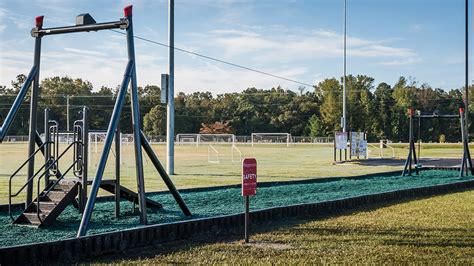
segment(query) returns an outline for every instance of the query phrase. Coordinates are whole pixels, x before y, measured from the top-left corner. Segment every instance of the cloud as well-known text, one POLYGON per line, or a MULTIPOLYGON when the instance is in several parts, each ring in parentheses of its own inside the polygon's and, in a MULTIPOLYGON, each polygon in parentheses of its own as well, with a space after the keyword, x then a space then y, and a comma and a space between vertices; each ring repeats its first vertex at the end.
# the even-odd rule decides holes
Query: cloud
POLYGON ((64 47, 64 51, 75 54, 80 55, 87 56, 91 56, 106 57, 107 55, 106 53, 102 52, 95 51, 91 50, 78 49, 74 48, 70 48, 66 47, 65 49, 64 47))
POLYGON ((424 25, 420 24, 414 24, 410 26, 410 30, 413 32, 420 32, 424 29, 424 25))
MULTIPOLYGON (((288 62, 298 60, 304 60, 310 58, 328 58, 341 57, 343 54, 343 35, 336 32, 322 29, 313 31, 308 31, 296 29, 283 29, 279 25, 278 30, 272 29, 266 29, 265 32, 245 31, 233 29, 221 29, 208 32, 205 38, 210 40, 207 44, 214 50, 223 52, 223 54, 229 58, 247 56, 257 61, 274 62, 288 62)), ((400 58, 416 57, 416 52, 410 48, 398 47, 392 44, 393 40, 372 40, 349 36, 347 37, 347 55, 355 57, 377 57, 400 58)))
POLYGON ((408 57, 410 58, 398 59, 378 63, 381 65, 388 66, 400 66, 411 65, 420 62, 421 60, 422 59, 418 58, 408 57))
MULTIPOLYGON (((240 91, 249 87, 269 88, 279 86, 286 88, 295 88, 294 83, 259 74, 258 73, 224 67, 216 65, 209 64, 199 67, 177 66, 175 72, 175 91, 183 91, 188 93, 198 90, 202 90, 209 91, 215 94, 226 92, 240 91)), ((292 79, 297 79, 304 75, 309 73, 309 68, 301 67, 278 68, 268 69, 269 72, 292 79)))
POLYGON ((0 7, 0 33, 2 33, 6 28, 6 26, 5 19, 8 13, 9 13, 7 9, 0 7))

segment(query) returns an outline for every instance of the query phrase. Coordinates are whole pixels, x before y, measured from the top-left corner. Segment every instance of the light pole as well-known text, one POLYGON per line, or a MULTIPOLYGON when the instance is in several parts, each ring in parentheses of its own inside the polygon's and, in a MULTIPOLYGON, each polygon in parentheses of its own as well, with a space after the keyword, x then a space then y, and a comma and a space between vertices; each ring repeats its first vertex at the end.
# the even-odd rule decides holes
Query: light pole
POLYGON ((344 0, 344 11, 343 28, 343 32, 344 38, 343 36, 344 41, 343 56, 343 113, 342 124, 343 132, 347 132, 346 125, 346 13, 347 15, 346 10, 347 5, 346 0, 344 0))
POLYGON ((168 31, 169 35, 169 74, 168 94, 167 113, 167 166, 167 171, 169 175, 174 175, 174 110, 174 47, 174 0, 169 0, 169 13, 168 17, 169 21, 169 27, 168 31))

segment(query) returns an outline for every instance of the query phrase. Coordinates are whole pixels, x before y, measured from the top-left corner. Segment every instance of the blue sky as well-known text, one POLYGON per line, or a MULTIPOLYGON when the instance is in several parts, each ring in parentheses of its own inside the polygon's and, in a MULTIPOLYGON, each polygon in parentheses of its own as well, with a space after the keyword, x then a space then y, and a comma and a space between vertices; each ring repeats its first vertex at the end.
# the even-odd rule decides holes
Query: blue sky
MULTIPOLYGON (((176 46, 193 51, 311 84, 321 81, 325 78, 342 76, 342 0, 262 0, 256 1, 234 0, 176 0, 176 46)), ((464 0, 348 0, 348 45, 347 70, 349 74, 364 74, 374 77, 377 83, 383 81, 393 84, 400 76, 413 77, 419 82, 447 90, 462 87, 464 78, 464 0)), ((123 6, 134 4, 134 34, 167 44, 167 1, 161 0, 114 1, 110 0, 85 0, 23 1, 1 0, 0 5, 0 85, 9 85, 18 73, 27 73, 31 67, 34 41, 30 33, 36 15, 45 15, 44 27, 52 27, 73 24, 77 14, 88 12, 99 22, 118 20, 123 14, 123 6)), ((108 31, 97 33, 84 33, 45 37, 43 43, 42 78, 57 75, 83 78, 92 82, 97 90, 102 84, 113 88, 120 83, 127 60, 124 36, 108 31)), ((239 91, 252 86, 267 88, 278 85, 296 90, 300 85, 232 67, 176 51, 176 91, 192 92, 205 90, 215 93, 239 91)), ((136 44, 138 85, 160 84, 160 73, 167 73, 167 49, 137 39, 136 44)), ((472 17, 470 27, 474 28, 472 17)))

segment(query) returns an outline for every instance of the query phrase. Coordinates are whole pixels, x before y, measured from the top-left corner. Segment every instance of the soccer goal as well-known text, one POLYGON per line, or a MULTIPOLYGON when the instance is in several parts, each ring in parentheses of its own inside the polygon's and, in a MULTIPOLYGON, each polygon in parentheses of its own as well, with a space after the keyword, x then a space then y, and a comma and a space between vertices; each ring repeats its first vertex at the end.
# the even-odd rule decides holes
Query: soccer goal
MULTIPOLYGON (((89 165, 91 162, 91 158, 95 157, 94 164, 98 162, 99 156, 105 142, 106 136, 106 132, 97 131, 95 132, 89 132, 89 150, 88 148, 89 154, 89 165)), ((133 134, 126 134, 120 133, 120 153, 123 154, 122 150, 124 146, 127 146, 133 143, 133 134)), ((115 157, 115 152, 113 148, 110 153, 115 157)), ((121 162, 119 163, 124 164, 123 160, 123 156, 120 157, 121 162)), ((115 137, 113 141, 115 142, 115 137)))
POLYGON ((198 146, 198 135, 200 134, 177 134, 176 137, 176 143, 179 145, 185 145, 198 146))
POLYGON ((223 144, 235 145, 236 140, 236 136, 233 134, 177 134, 176 141, 178 145, 194 145, 197 147, 200 145, 223 144))
POLYGON ((219 152, 214 146, 210 145, 208 147, 208 163, 218 163, 220 162, 219 157, 219 152))
POLYGON ((251 142, 253 147, 256 144, 283 144, 289 147, 289 146, 292 141, 292 139, 291 134, 287 133, 252 133, 251 136, 251 142))
POLYGON ((201 144, 228 144, 234 146, 235 144, 236 138, 234 134, 198 134, 198 145, 201 144))

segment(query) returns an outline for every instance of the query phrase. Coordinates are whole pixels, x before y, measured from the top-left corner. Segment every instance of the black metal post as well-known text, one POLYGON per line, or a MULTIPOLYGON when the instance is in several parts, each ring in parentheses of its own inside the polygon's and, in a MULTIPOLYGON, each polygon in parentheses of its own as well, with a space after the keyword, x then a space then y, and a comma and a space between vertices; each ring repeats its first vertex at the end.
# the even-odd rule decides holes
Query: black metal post
POLYGON ((422 156, 421 155, 421 117, 418 117, 418 157, 422 156))
POLYGON ((412 144, 413 138, 413 109, 408 109, 409 121, 409 151, 407 159, 405 163, 403 173, 402 171, 402 176, 405 176, 407 173, 408 170, 408 175, 411 175, 412 161, 412 156, 413 148, 412 144))
POLYGON ((191 214, 186 204, 182 198, 179 192, 174 185, 171 179, 161 164, 158 158, 151 147, 143 132, 141 132, 141 140, 142 146, 165 183, 171 193, 183 212, 185 216, 190 216, 191 214))
POLYGON ((106 138, 101 156, 91 188, 91 192, 87 201, 80 225, 77 235, 78 237, 83 236, 87 233, 88 226, 95 203, 97 195, 102 179, 114 136, 115 130, 119 122, 121 110, 122 110, 125 100, 126 91, 130 81, 134 64, 134 61, 129 61, 127 66, 121 86, 118 93, 111 119, 108 126, 106 138))
POLYGON ((120 146, 121 144, 120 129, 120 125, 118 125, 115 134, 115 153, 116 157, 115 158, 115 216, 117 219, 120 215, 120 174, 121 154, 121 150, 120 146))
POLYGON ((83 117, 83 129, 82 134, 83 134, 82 138, 83 143, 82 148, 83 152, 82 165, 82 177, 81 183, 80 206, 80 212, 83 213, 86 204, 87 198, 88 176, 89 151, 89 125, 88 108, 84 106, 82 111, 83 117))
POLYGON ((52 140, 50 139, 49 126, 49 114, 50 110, 51 109, 47 108, 44 111, 44 127, 45 143, 47 143, 44 147, 45 168, 45 177, 44 175, 45 188, 49 185, 50 179, 50 166, 49 168, 51 155, 50 154, 50 145, 52 144, 48 143, 52 140))
MULTIPOLYGON (((138 95, 138 88, 136 74, 136 69, 135 64, 132 66, 131 79, 131 92, 130 90, 131 97, 133 134, 134 134, 135 161, 136 165, 136 172, 138 192, 138 199, 140 214, 140 224, 147 224, 147 215, 144 179, 143 162, 140 137, 141 127, 141 122, 138 95)), ((128 59, 135 62, 134 38, 133 31, 133 26, 131 6, 125 8, 130 10, 126 15, 129 22, 127 32, 128 59)))
POLYGON ((469 112, 470 114, 469 107, 469 8, 468 10, 469 5, 468 0, 465 0, 465 100, 465 119, 467 132, 467 138, 469 141, 469 112))
MULTIPOLYGON (((31 156, 35 151, 35 139, 37 123, 37 110, 39 94, 39 77, 40 69, 41 47, 41 37, 35 37, 34 65, 36 68, 36 72, 31 93, 30 112, 29 135, 28 156, 31 156)), ((26 197, 26 203, 27 207, 32 201, 33 187, 33 180, 28 182, 26 197)), ((35 161, 33 156, 28 164, 28 170, 26 180, 29 180, 34 174, 35 161)), ((41 29, 43 25, 43 17, 36 17, 36 29, 41 29)))
POLYGON ((249 209, 249 196, 245 196, 245 229, 244 227, 245 233, 244 231, 245 237, 245 243, 249 243, 249 228, 250 224, 249 209))

